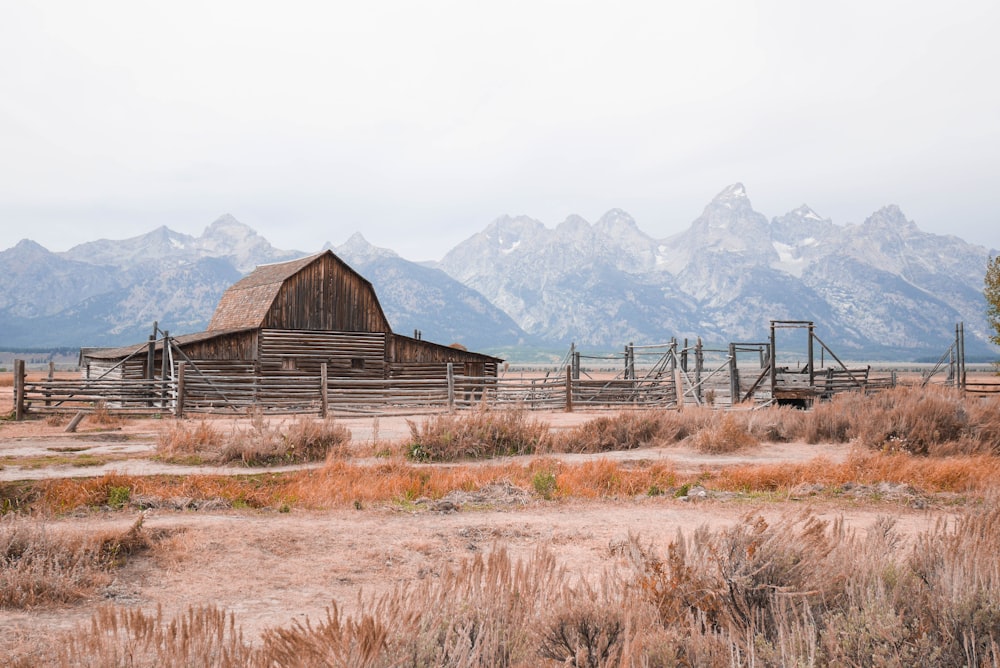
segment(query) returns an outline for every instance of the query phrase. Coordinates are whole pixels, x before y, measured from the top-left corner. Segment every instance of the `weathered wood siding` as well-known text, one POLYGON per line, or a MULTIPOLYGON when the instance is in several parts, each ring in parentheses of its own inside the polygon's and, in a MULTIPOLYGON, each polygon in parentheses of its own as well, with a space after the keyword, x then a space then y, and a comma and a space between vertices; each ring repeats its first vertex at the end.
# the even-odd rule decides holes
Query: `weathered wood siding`
POLYGON ((330 253, 322 255, 284 280, 261 325, 267 329, 390 333, 390 327, 370 283, 330 253))
MULTIPOLYGON (((258 331, 245 331, 232 334, 221 335, 194 342, 181 344, 181 348, 187 356, 193 360, 238 361, 251 362, 256 360, 258 345, 258 331)), ((157 369, 161 369, 161 351, 157 349, 157 369)))
POLYGON ((123 379, 141 379, 145 377, 145 370, 146 358, 135 357, 127 360, 119 365, 120 360, 112 359, 98 359, 84 357, 81 373, 82 378, 95 380, 103 377, 110 380, 123 379))
POLYGON ((390 338, 387 359, 393 377, 418 377, 425 371, 428 375, 422 377, 444 377, 448 361, 454 363, 454 374, 472 377, 496 377, 500 360, 486 355, 399 335, 394 335, 390 338))
POLYGON ((286 376, 319 375, 321 363, 326 362, 328 377, 384 379, 385 375, 385 333, 295 331, 265 329, 260 334, 260 374, 265 377, 286 376))

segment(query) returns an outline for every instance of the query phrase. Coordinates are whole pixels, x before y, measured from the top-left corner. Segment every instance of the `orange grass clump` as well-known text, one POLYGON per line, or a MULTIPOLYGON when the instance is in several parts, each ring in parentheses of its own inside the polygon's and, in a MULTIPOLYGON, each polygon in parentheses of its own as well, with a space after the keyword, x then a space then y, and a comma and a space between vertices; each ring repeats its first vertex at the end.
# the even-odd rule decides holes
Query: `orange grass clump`
POLYGON ((831 487, 851 482, 859 484, 907 484, 926 493, 948 492, 982 494, 1000 487, 1000 458, 986 455, 928 458, 899 453, 886 453, 857 450, 841 463, 820 456, 807 462, 734 466, 682 476, 670 464, 637 464, 600 460, 573 464, 542 457, 527 464, 507 463, 436 466, 416 465, 400 460, 367 465, 332 459, 319 469, 248 476, 132 476, 113 474, 87 479, 64 479, 39 482, 36 505, 55 512, 67 512, 79 507, 108 507, 115 494, 127 489, 127 497, 221 499, 235 506, 256 508, 295 504, 313 508, 348 507, 353 504, 407 503, 422 498, 437 499, 455 491, 474 491, 495 483, 507 483, 529 491, 534 488, 539 497, 562 499, 628 498, 640 495, 658 495, 695 482, 717 489, 747 493, 785 491, 804 483, 816 483, 831 487), (539 489, 538 474, 552 477, 553 488, 539 489))

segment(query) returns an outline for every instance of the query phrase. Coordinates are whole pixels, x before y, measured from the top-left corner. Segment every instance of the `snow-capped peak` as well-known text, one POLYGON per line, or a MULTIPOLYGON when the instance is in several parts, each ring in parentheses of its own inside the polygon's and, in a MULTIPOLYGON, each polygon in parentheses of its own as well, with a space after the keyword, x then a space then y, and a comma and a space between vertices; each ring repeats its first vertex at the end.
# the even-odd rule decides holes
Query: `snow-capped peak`
POLYGON ((744 185, 738 182, 727 187, 714 198, 717 201, 733 199, 739 199, 746 198, 747 194, 744 185))

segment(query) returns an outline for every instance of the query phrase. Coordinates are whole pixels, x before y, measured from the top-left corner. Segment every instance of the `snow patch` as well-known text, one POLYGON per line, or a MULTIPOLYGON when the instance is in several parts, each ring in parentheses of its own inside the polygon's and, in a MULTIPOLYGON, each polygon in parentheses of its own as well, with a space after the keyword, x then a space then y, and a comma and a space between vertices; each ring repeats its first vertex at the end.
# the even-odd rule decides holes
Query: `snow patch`
POLYGON ((806 258, 798 257, 795 252, 796 247, 791 245, 782 243, 774 240, 772 244, 779 257, 778 262, 774 263, 773 267, 797 277, 801 276, 807 264, 806 258))
POLYGON ((501 248, 501 254, 507 255, 511 253, 518 248, 521 244, 521 240, 517 240, 508 248, 501 248))

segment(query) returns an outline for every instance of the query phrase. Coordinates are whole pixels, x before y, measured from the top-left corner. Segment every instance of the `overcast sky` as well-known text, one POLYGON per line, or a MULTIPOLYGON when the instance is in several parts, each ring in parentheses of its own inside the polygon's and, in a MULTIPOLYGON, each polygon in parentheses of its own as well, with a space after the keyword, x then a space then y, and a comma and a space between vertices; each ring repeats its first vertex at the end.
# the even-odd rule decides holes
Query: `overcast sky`
POLYGON ((1000 1, 716 2, 393 1, 311 2, 0 1, 0 250, 28 237, 57 252, 96 238, 129 238, 163 225, 196 236, 220 214, 231 213, 280 248, 316 251, 328 240, 338 246, 355 232, 412 260, 436 259, 502 214, 526 214, 553 227, 572 213, 593 221, 615 206, 631 213, 645 232, 660 238, 684 230, 716 193, 735 181, 744 182, 755 209, 771 218, 805 203, 837 223, 860 222, 884 204, 895 203, 925 231, 956 234, 975 243, 1000 248, 1000 1))

